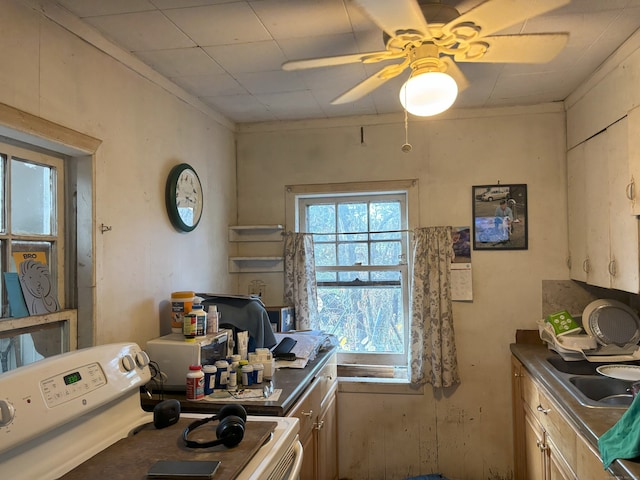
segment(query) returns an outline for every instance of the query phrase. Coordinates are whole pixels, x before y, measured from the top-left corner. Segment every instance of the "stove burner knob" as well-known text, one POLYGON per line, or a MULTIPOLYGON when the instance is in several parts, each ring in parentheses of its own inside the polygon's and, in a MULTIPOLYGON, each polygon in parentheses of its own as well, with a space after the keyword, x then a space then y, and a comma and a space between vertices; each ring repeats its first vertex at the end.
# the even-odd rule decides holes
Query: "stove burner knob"
POLYGON ((124 369, 127 372, 131 371, 135 369, 135 362, 132 356, 128 354, 123 357, 121 362, 124 369))
POLYGON ((150 359, 147 353, 143 351, 139 351, 135 356, 135 360, 138 367, 143 368, 147 366, 150 362, 150 359))
POLYGON ((5 426, 11 423, 15 416, 15 409, 13 405, 9 402, 5 400, 0 400, 0 427, 5 426))

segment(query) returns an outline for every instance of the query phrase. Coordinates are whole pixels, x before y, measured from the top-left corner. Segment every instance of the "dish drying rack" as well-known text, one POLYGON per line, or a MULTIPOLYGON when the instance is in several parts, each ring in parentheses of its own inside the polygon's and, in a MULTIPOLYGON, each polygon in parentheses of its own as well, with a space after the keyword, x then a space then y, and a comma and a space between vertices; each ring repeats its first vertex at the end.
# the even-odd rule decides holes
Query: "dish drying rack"
POLYGON ((622 346, 613 344, 605 345, 599 345, 595 338, 585 334, 572 334, 556 336, 552 326, 548 324, 544 319, 537 322, 541 340, 546 343, 549 349, 556 352, 566 361, 578 361, 585 360, 596 363, 626 362, 629 361, 640 360, 640 347, 636 344, 629 344, 622 346))

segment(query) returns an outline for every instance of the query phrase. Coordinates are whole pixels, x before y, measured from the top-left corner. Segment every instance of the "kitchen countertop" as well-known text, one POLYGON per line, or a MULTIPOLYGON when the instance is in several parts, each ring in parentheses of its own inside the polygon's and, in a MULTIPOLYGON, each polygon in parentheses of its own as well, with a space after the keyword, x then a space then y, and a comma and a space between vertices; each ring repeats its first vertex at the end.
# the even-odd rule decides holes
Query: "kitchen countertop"
MULTIPOLYGON (((569 391, 559 379, 554 376, 547 358, 559 355, 541 344, 524 344, 516 343, 510 345, 511 352, 524 366, 532 376, 542 387, 546 394, 558 403, 564 416, 589 443, 598 451, 597 439, 613 426, 621 417, 626 409, 622 408, 612 408, 590 407, 582 405, 569 391)), ((617 460, 610 466, 610 471, 618 478, 640 480, 640 459, 636 460, 617 460)))
MULTIPOLYGON (((314 360, 310 361, 304 369, 283 368, 278 369, 274 372, 272 380, 274 389, 281 389, 282 391, 277 401, 257 401, 233 402, 242 404, 250 415, 286 416, 288 412, 318 373, 327 363, 336 350, 336 346, 318 353, 314 360)), ((198 401, 187 400, 184 392, 164 392, 164 399, 179 399, 182 412, 215 414, 224 406, 226 402, 212 402, 204 400, 198 401)), ((152 411, 156 404, 161 401, 159 391, 154 391, 152 400, 145 393, 141 394, 142 408, 147 411, 152 411)))

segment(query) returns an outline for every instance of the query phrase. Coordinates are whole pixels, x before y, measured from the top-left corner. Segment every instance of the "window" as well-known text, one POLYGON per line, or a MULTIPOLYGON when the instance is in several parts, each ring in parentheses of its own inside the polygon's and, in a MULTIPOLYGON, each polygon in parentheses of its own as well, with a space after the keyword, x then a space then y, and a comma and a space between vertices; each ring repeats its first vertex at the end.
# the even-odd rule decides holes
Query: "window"
POLYGON ((0 334, 0 373, 40 359, 47 356, 68 350, 68 325, 59 314, 36 316, 18 316, 11 311, 5 277, 5 272, 16 272, 16 259, 27 255, 42 254, 49 270, 52 291, 60 304, 64 305, 65 282, 64 235, 65 230, 64 205, 64 159, 36 150, 32 150, 8 143, 0 143, 0 253, 0 285, 2 293, 2 316, 0 334))
MULTIPOLYGON (((408 192, 401 190, 378 191, 374 190, 335 193, 328 189, 331 193, 295 194, 298 231, 313 233, 315 253, 320 329, 336 336, 339 342, 339 361, 344 364, 398 366, 407 366, 409 333, 408 242, 408 192)), ((356 185, 361 189, 371 185, 356 185)))

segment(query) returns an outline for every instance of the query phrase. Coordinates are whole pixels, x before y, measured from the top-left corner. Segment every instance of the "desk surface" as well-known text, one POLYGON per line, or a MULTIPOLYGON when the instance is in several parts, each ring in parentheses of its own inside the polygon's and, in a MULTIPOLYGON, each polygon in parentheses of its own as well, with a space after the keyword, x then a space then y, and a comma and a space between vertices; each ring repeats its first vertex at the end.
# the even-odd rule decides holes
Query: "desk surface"
MULTIPOLYGON (((274 389, 281 389, 282 393, 277 401, 249 401, 242 403, 249 415, 286 416, 288 412, 318 373, 327 363, 336 350, 336 346, 328 350, 319 352, 314 360, 309 362, 304 369, 277 369, 274 373, 272 380, 274 389)), ((187 400, 184 392, 164 392, 164 399, 174 398, 179 400, 181 404, 181 411, 192 413, 216 413, 224 406, 224 402, 217 403, 205 401, 195 401, 187 400)), ((141 394, 141 403, 144 410, 151 411, 163 399, 158 391, 154 391, 151 399, 145 394, 141 394)))

